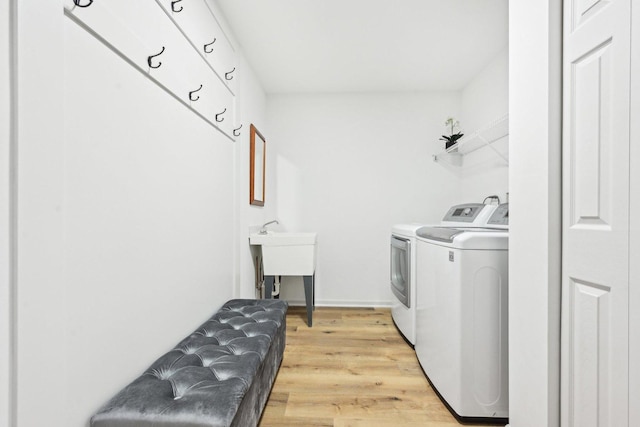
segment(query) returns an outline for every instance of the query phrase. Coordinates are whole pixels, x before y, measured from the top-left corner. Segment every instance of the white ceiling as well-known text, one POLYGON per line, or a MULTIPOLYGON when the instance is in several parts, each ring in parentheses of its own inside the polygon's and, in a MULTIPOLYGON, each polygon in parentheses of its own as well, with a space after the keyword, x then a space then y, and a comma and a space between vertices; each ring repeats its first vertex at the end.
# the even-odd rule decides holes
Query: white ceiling
POLYGON ((508 0, 217 0, 218 5, 264 89, 269 93, 447 90, 460 90, 506 46, 508 41, 508 0))

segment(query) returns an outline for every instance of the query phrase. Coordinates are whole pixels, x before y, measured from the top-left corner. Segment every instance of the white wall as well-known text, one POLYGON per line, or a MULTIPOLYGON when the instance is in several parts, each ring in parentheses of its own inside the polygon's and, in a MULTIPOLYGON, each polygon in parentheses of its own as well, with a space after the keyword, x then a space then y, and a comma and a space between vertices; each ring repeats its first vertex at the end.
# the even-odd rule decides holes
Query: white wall
MULTIPOLYGON (((463 130, 467 135, 487 126, 508 113, 509 103, 509 87, 508 48, 506 47, 462 90, 462 97, 460 119, 463 130)), ((464 161, 464 167, 460 168, 461 182, 459 193, 465 201, 480 201, 488 195, 498 195, 502 202, 506 202, 506 195, 508 191, 508 179, 509 169, 508 164, 492 150, 494 149, 508 159, 509 141, 508 135, 493 143, 491 147, 482 148, 465 156, 464 161)))
POLYGON ((206 0, 234 48, 238 65, 236 75, 239 80, 236 89, 236 127, 243 125, 234 145, 234 221, 233 225, 234 235, 234 295, 239 298, 256 298, 256 291, 254 257, 257 253, 255 249, 251 250, 248 241, 250 231, 277 217, 276 202, 277 187, 275 179, 275 143, 269 138, 268 125, 266 118, 266 95, 252 68, 246 59, 239 44, 235 39, 233 29, 229 27, 217 2, 213 0, 206 0), (252 123, 267 140, 266 191, 266 202, 264 206, 253 206, 249 204, 250 144, 250 127, 252 123))
POLYGON ((510 421, 511 427, 555 427, 559 425, 560 264, 561 208, 561 27, 562 3, 554 1, 538 2, 510 2, 509 62, 510 74, 509 102, 511 147, 510 152, 510 248, 509 303, 510 421))
POLYGON ((254 230, 261 225, 277 217, 277 211, 276 200, 277 196, 276 169, 276 142, 270 136, 266 115, 266 95, 256 78, 249 64, 243 59, 240 90, 243 99, 252 100, 248 102, 243 102, 239 109, 240 121, 243 125, 241 137, 237 139, 236 146, 237 184, 236 193, 238 197, 237 203, 239 215, 237 228, 239 235, 238 243, 239 285, 237 295, 243 298, 256 298, 256 291, 254 258, 257 253, 251 250, 248 242, 250 229, 254 230), (250 143, 250 127, 252 123, 266 139, 266 154, 267 162, 266 167, 265 202, 264 206, 249 205, 250 143))
POLYGON ((63 208, 65 215, 66 279, 68 290, 66 319, 68 339, 66 348, 73 349, 84 363, 75 362, 69 373, 68 391, 87 390, 73 399, 82 410, 69 414, 68 425, 79 425, 100 404, 143 370, 157 357, 195 328, 232 295, 233 271, 233 173, 233 143, 74 23, 68 19, 65 23, 65 47, 64 68, 65 198, 63 208))
POLYGON ((0 2, 0 59, 0 91, 3 95, 0 99, 0 236, 4 236, 0 241, 0 403, 0 427, 9 427, 11 423, 11 406, 10 402, 12 369, 10 360, 12 348, 11 338, 13 328, 10 285, 11 287, 12 258, 11 217, 13 208, 11 200, 11 174, 12 168, 10 163, 11 153, 11 133, 10 129, 11 119, 11 69, 12 65, 11 56, 11 29, 9 1, 0 2))
POLYGON ((509 51, 507 45, 501 52, 487 64, 485 68, 468 83, 462 91, 460 119, 466 130, 471 131, 481 127, 508 113, 509 91, 509 51))
MULTIPOLYGON (((390 304, 391 298, 388 283, 390 226, 395 223, 420 222, 438 222, 446 208, 457 201, 457 175, 433 161, 432 157, 440 148, 441 121, 460 110, 460 97, 458 93, 430 93, 408 94, 278 95, 269 95, 267 107, 270 137, 277 145, 278 214, 285 228, 294 231, 318 231, 318 248, 316 301, 319 305, 382 306, 390 304)), ((303 300, 301 278, 285 280, 282 297, 300 304, 303 300)))
POLYGON ((15 425, 20 426, 45 425, 49 424, 66 425, 68 406, 67 373, 75 358, 76 348, 68 348, 66 337, 67 288, 64 272, 65 258, 64 235, 64 146, 61 105, 63 97, 62 76, 63 16, 60 2, 44 2, 27 0, 14 2, 17 7, 17 98, 15 107, 17 144, 17 161, 15 165, 17 176, 17 201, 16 300, 15 304, 17 344, 14 350, 17 355, 15 376, 17 380, 16 413, 15 425), (53 391, 44 385, 54 385, 53 391))
MULTIPOLYGON (((237 291, 234 263, 237 234, 234 230, 237 146, 63 15, 60 2, 19 1, 18 18, 18 168, 17 365, 17 425, 87 426, 90 415, 112 395, 142 372, 151 362, 197 326, 237 291)), ((246 101, 260 114, 260 90, 245 91, 246 101)))

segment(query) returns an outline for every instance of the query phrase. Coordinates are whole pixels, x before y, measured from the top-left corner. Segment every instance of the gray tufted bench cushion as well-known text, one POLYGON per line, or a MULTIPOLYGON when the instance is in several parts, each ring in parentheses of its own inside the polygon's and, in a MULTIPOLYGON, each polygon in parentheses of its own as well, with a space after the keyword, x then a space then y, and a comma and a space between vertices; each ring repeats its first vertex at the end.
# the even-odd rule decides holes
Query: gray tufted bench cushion
POLYGON ((103 406, 91 419, 91 427, 172 427, 257 426, 282 359, 285 346, 287 302, 280 300, 231 300, 195 331, 170 351, 154 362, 142 375, 127 386, 103 406))

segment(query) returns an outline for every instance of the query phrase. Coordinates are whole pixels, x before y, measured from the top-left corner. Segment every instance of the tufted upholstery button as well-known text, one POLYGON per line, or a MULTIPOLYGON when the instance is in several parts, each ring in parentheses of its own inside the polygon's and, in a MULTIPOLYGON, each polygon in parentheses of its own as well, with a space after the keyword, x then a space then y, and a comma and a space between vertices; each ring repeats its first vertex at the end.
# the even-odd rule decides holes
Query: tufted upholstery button
POLYGON ((160 425, 168 427, 175 426, 210 426, 249 425, 257 423, 260 413, 243 413, 249 411, 262 411, 267 396, 253 396, 244 404, 244 397, 250 389, 255 394, 269 390, 282 357, 284 347, 286 302, 277 300, 231 300, 195 331, 158 359, 137 379, 108 402, 91 420, 91 427, 160 425), (262 378, 269 367, 269 385, 260 384, 252 386, 257 377, 262 378), (253 403, 256 398, 263 403, 258 407, 253 403), (276 368, 266 365, 277 362, 276 368))

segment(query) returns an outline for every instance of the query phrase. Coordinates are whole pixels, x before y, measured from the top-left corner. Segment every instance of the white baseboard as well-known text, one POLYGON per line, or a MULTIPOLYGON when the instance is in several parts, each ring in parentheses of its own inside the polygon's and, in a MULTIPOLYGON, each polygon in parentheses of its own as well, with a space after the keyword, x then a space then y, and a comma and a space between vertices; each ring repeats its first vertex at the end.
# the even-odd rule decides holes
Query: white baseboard
MULTIPOLYGON (((357 308, 390 308, 392 305, 392 303, 388 301, 352 301, 330 300, 316 300, 315 307, 334 307, 357 308)), ((306 306, 305 300, 291 300, 287 300, 290 306, 306 306)))

